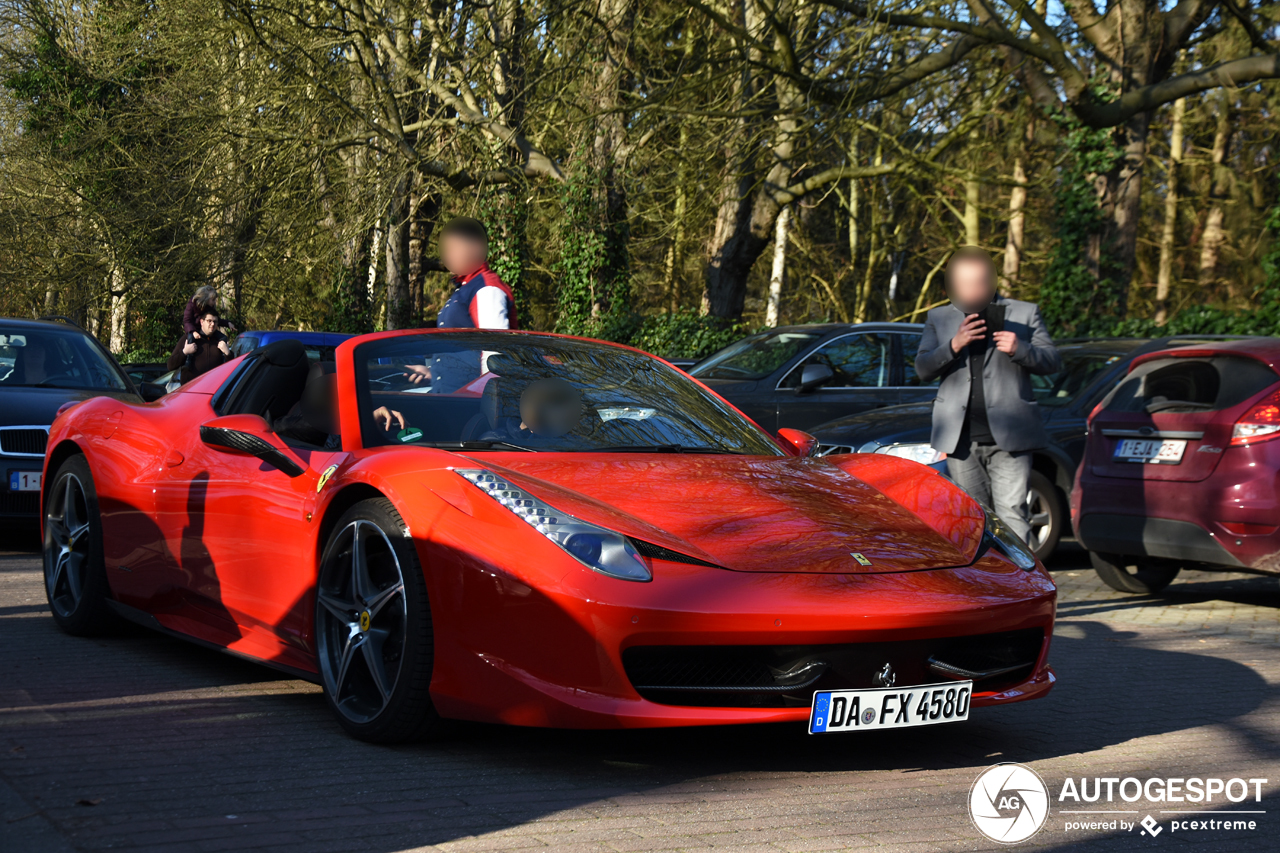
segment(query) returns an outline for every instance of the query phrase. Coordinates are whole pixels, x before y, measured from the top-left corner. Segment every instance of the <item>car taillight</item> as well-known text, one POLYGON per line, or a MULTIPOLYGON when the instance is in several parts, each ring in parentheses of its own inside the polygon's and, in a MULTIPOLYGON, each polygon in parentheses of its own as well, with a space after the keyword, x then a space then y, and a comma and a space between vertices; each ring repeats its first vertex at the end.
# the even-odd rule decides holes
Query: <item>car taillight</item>
POLYGON ((1234 425, 1230 444, 1234 446, 1247 445, 1256 442, 1280 437, 1280 389, 1256 405, 1238 420, 1234 425))

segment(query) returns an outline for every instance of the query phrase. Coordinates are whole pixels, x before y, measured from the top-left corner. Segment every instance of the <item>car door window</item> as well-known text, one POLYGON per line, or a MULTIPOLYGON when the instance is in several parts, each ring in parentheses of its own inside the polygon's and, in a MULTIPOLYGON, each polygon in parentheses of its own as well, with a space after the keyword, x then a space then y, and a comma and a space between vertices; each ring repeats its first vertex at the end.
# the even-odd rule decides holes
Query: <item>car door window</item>
POLYGON ((833 378, 823 386, 823 390, 847 388, 881 388, 890 386, 891 351, 892 339, 888 333, 868 333, 845 336, 831 341, 817 349, 788 375, 782 387, 796 387, 805 366, 811 364, 824 364, 833 370, 833 378))
POLYGON ((925 387, 930 386, 935 387, 939 384, 941 377, 937 376, 928 381, 924 381, 918 376, 915 366, 922 335, 918 334, 902 334, 901 339, 903 370, 903 384, 907 387, 925 387))

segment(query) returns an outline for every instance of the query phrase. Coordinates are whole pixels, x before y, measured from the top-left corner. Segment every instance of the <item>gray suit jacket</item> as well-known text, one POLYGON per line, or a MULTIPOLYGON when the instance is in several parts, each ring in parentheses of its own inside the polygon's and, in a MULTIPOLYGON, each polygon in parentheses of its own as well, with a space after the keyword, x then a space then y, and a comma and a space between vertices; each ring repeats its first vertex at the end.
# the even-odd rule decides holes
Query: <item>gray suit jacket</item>
MULTIPOLYGON (((1012 358, 999 350, 989 341, 983 368, 983 388, 990 430, 998 447, 1009 452, 1042 448, 1049 442, 1031 390, 1030 374, 1050 374, 1061 370, 1061 358, 1044 324, 1038 307, 1032 303, 997 296, 996 301, 1006 307, 1005 330, 1017 334, 1019 345, 1012 358)), ((949 304, 929 310, 915 365, 921 380, 930 381, 939 376, 943 377, 933 406, 932 447, 943 453, 954 453, 960 437, 969 400, 971 380, 968 347, 958 354, 951 352, 950 342, 966 316, 955 306, 949 304)))

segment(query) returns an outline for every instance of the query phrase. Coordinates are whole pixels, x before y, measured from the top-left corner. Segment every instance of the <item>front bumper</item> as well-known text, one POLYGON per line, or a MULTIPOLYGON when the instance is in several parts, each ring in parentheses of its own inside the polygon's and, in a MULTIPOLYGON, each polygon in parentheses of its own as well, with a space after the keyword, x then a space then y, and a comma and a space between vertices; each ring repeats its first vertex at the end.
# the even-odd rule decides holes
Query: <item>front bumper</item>
POLYGON ((0 519, 13 520, 36 520, 40 514, 40 491, 15 491, 10 489, 12 472, 40 473, 42 469, 43 459, 0 455, 0 512, 0 519))
POLYGON ((1050 691, 1055 677, 1046 663, 1057 595, 1051 579, 1040 569, 1026 573, 992 552, 966 568, 874 575, 764 574, 655 562, 653 583, 635 584, 602 577, 567 562, 559 582, 534 585, 474 555, 476 544, 419 541, 422 564, 441 568, 442 561, 455 561, 458 571, 427 571, 437 643, 431 696, 444 717, 522 725, 579 728, 617 728, 806 721, 813 690, 872 686, 871 677, 886 662, 898 673, 897 687, 947 680, 926 667, 929 655, 948 642, 1010 632, 1038 635, 1027 665, 1016 672, 976 683, 973 706, 984 707, 1036 698, 1050 691), (783 666, 823 657, 831 665, 823 679, 765 701, 721 692, 723 704, 679 691, 655 691, 638 684, 637 654, 679 656, 684 648, 709 657, 766 648, 783 666))

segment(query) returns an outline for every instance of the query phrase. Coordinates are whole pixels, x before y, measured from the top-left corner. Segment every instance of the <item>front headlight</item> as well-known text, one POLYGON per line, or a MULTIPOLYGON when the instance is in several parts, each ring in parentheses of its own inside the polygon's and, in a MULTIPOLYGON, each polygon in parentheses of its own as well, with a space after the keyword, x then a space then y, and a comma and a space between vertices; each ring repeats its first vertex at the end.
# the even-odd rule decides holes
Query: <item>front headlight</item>
POLYGON ((555 509, 491 472, 481 469, 454 469, 458 474, 483 491, 581 563, 596 572, 623 580, 645 582, 652 580, 652 574, 646 562, 628 538, 615 532, 576 518, 555 509))
POLYGON ((927 443, 904 443, 879 447, 874 452, 880 454, 890 455, 911 460, 926 465, 931 465, 943 461, 947 455, 939 452, 927 443))
POLYGON ((986 526, 984 536, 992 546, 1009 558, 1014 564, 1023 569, 1029 571, 1035 568, 1036 560, 1034 554, 1018 536, 1010 531, 993 511, 984 507, 984 513, 986 517, 986 526))

